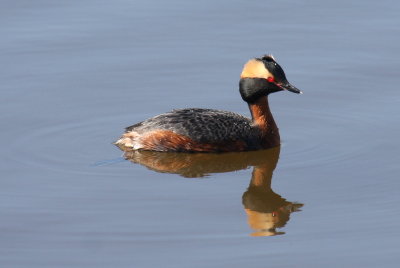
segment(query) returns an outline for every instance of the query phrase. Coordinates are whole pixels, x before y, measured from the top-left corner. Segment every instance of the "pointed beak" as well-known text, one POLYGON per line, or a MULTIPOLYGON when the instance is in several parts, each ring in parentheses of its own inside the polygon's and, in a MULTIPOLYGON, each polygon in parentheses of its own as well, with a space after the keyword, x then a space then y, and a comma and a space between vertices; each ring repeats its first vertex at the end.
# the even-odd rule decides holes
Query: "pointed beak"
POLYGON ((279 87, 285 90, 287 90, 294 93, 300 94, 304 93, 302 91, 292 85, 288 82, 284 82, 286 83, 278 84, 277 84, 279 87))

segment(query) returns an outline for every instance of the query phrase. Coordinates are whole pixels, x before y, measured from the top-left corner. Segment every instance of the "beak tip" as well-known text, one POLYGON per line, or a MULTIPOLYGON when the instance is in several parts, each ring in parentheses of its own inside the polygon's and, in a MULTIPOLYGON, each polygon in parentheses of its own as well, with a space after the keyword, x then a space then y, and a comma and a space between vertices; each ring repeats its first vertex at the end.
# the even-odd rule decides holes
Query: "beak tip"
POLYGON ((298 94, 303 94, 303 92, 299 89, 295 87, 288 82, 287 83, 280 86, 282 89, 298 94))

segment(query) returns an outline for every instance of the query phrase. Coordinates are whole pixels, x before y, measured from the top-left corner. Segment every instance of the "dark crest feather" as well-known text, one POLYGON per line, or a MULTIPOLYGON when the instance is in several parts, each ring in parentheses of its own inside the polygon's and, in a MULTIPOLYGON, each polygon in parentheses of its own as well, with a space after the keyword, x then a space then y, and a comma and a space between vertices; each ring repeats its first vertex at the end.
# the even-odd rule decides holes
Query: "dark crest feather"
POLYGON ((269 62, 276 62, 275 59, 272 54, 268 54, 264 55, 261 59, 261 60, 269 62))

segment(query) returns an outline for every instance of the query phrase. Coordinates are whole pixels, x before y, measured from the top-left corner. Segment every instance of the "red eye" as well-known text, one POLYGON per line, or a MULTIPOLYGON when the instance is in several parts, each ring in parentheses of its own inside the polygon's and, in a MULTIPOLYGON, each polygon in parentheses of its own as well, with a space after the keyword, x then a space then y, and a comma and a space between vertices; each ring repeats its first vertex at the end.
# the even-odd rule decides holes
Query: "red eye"
POLYGON ((268 77, 267 80, 269 82, 274 82, 275 81, 273 77, 268 77))

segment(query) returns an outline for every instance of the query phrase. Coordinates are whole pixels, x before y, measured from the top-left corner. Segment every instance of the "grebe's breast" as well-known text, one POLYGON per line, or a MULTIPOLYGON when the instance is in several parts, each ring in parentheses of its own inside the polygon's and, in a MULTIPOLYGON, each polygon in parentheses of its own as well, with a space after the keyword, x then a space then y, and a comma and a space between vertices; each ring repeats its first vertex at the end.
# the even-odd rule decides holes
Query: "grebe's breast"
POLYGON ((232 112, 209 109, 190 108, 188 109, 180 109, 159 115, 126 128, 126 133, 134 132, 140 135, 145 135, 150 132, 161 130, 171 131, 176 134, 185 136, 198 143, 217 144, 235 141, 240 141, 246 144, 246 150, 257 149, 260 145, 260 133, 259 129, 253 126, 251 119, 245 117, 241 115, 232 112))

